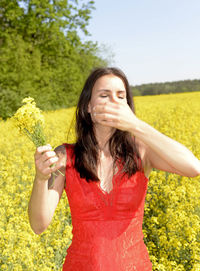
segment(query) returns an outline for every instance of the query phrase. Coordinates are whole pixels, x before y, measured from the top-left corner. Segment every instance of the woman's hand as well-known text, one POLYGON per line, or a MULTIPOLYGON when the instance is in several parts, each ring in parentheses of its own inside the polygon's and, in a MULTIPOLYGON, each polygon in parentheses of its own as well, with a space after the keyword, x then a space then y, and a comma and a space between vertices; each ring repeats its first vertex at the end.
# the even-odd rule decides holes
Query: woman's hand
POLYGON ((93 117, 97 123, 107 126, 114 127, 114 128, 126 131, 130 131, 133 126, 136 126, 139 120, 132 111, 127 103, 113 103, 109 102, 105 104, 99 104, 94 107, 92 111, 93 113, 93 117))
POLYGON ((48 180, 51 176, 51 173, 55 172, 61 166, 59 163, 57 164, 54 163, 58 162, 58 158, 50 145, 46 145, 37 148, 34 156, 35 158, 36 177, 37 178, 40 180, 44 180, 44 181, 48 180), (55 164, 56 165, 52 167, 53 164, 55 164))

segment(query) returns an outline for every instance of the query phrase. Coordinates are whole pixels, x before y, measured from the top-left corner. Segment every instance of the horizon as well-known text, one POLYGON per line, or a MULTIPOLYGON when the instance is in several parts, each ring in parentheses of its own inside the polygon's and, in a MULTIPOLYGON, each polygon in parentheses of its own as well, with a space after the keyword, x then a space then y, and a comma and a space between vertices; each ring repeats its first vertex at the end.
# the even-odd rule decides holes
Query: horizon
POLYGON ((143 85, 158 84, 173 83, 177 82, 190 81, 196 81, 194 80, 200 81, 200 77, 199 79, 185 79, 181 80, 169 81, 158 82, 154 82, 144 83, 136 85, 133 85, 129 83, 130 86, 134 87, 143 85))

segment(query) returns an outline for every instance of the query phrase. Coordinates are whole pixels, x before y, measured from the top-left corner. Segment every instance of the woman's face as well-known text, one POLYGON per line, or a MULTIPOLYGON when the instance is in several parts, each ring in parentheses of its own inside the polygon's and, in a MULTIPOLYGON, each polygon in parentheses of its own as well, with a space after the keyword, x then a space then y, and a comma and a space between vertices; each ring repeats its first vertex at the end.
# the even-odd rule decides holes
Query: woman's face
POLYGON ((93 107, 99 104, 114 103, 127 103, 126 93, 126 89, 124 84, 122 80, 118 77, 114 75, 107 75, 100 77, 95 83, 92 92, 91 99, 88 105, 88 113, 90 113, 92 119, 94 123, 95 121, 93 117, 93 107))

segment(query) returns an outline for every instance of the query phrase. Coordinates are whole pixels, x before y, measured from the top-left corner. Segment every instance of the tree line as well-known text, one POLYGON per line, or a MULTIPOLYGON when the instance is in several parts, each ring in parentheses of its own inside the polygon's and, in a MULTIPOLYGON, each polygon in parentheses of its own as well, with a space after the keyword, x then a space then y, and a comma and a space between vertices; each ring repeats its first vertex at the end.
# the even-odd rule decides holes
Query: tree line
POLYGON ((194 79, 196 80, 186 80, 170 82, 158 83, 152 83, 139 85, 135 86, 131 86, 131 91, 132 89, 133 96, 137 96, 154 95, 165 94, 172 93, 191 92, 196 91, 200 91, 200 80, 194 79))

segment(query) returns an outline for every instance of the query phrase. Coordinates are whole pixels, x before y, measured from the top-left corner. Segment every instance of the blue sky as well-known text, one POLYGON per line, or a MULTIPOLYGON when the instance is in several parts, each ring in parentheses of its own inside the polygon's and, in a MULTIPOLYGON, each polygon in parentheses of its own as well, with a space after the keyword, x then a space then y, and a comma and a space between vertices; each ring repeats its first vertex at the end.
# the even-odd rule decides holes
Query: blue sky
POLYGON ((121 68, 126 74, 129 80, 130 84, 134 85, 146 83, 171 81, 191 79, 200 79, 200 0, 194 0, 126 0, 122 1, 112 0, 96 0, 95 3, 96 10, 93 10, 91 19, 88 28, 91 35, 88 39, 96 41, 100 44, 105 44, 114 55, 111 65, 121 68))

